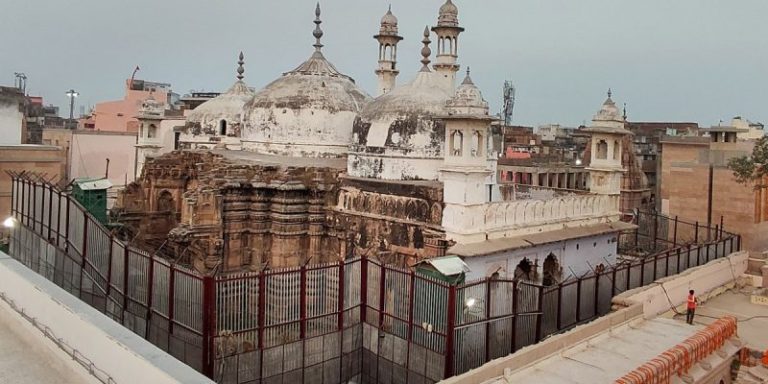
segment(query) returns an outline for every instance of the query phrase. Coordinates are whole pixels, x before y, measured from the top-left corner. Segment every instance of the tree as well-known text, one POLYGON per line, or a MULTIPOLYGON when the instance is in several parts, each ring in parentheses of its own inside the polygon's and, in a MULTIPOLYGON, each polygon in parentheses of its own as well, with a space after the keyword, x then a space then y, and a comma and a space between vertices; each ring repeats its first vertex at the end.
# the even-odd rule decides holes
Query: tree
POLYGON ((754 189, 768 188, 768 185, 764 184, 764 180, 768 175, 768 137, 764 136, 756 141, 753 151, 751 155, 732 158, 728 160, 728 168, 733 171, 734 176, 737 182, 745 185, 754 184, 754 189))

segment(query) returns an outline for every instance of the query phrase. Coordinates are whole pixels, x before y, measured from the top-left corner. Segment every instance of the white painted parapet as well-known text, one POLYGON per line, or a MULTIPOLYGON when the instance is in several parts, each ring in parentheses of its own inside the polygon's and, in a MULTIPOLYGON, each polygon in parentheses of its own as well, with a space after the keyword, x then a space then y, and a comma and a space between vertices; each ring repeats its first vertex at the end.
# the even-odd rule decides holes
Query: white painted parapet
POLYGON ((443 223, 449 239, 462 243, 471 243, 500 238, 523 235, 567 227, 587 225, 619 220, 619 195, 591 195, 568 196, 546 200, 534 200, 502 201, 468 206, 453 204, 446 204, 443 217, 443 223))
POLYGON ((104 315, 21 264, 4 253, 0 252, 0 290, 7 299, 14 302, 25 315, 44 325, 66 345, 76 350, 117 383, 150 383, 154 384, 175 383, 214 383, 207 378, 104 315))

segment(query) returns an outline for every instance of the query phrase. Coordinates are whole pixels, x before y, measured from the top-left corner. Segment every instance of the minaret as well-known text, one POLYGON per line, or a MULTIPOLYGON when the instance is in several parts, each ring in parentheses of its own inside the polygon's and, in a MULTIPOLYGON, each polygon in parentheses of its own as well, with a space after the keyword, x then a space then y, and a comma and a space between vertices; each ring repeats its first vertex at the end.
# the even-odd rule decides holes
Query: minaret
POLYGON ((435 32, 438 38, 437 45, 438 46, 436 60, 433 66, 435 70, 445 81, 446 88, 453 92, 455 85, 456 74, 460 68, 457 62, 458 54, 458 35, 465 30, 459 26, 458 17, 458 8, 452 2, 452 0, 447 0, 445 4, 440 8, 437 26, 433 27, 431 31, 435 32))
POLYGON ((482 94, 472 81, 468 69, 466 77, 453 96, 446 104, 448 114, 441 117, 445 124, 445 152, 444 163, 440 170, 441 179, 444 185, 443 196, 445 207, 443 222, 447 238, 461 244, 481 241, 485 240, 485 233, 476 233, 477 222, 473 222, 475 216, 469 213, 491 200, 492 196, 486 182, 492 171, 488 168, 487 153, 489 149, 487 145, 491 122, 498 120, 489 114, 489 107, 482 94))
POLYGON ((382 17, 381 21, 380 32, 373 37, 379 42, 379 50, 378 67, 375 72, 378 78, 378 91, 377 96, 385 94, 393 89, 396 84, 396 78, 399 73, 396 66, 397 62, 397 44, 404 38, 398 35, 398 21, 392 12, 390 7, 386 14, 382 17))
POLYGON ((621 181, 624 171, 622 161, 622 154, 625 149, 622 145, 624 137, 632 134, 625 127, 625 121, 612 98, 612 93, 609 88, 607 98, 598 112, 593 118, 591 126, 582 131, 591 135, 590 165, 586 168, 590 173, 590 191, 597 194, 610 195, 621 195, 621 181))

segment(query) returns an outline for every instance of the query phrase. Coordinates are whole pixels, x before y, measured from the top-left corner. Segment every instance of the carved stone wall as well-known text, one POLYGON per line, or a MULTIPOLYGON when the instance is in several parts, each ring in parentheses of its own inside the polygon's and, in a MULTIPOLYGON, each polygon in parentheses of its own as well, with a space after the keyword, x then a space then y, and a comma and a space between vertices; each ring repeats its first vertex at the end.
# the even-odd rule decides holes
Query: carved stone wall
POLYGON ((335 261, 347 257, 364 255, 402 266, 422 258, 443 255, 446 248, 442 228, 442 184, 434 182, 393 183, 340 177, 344 169, 328 167, 279 166, 241 160, 207 152, 180 151, 164 155, 147 163, 139 181, 130 185, 119 198, 114 216, 125 225, 125 236, 154 252, 192 265, 200 271, 219 272, 289 267, 335 261))
POLYGON ((341 245, 349 256, 373 255, 386 263, 404 266, 425 258, 436 257, 444 255, 448 245, 442 228, 443 196, 442 184, 435 182, 393 182, 356 178, 345 178, 341 181, 338 201, 334 209, 339 227, 348 228, 347 233, 352 236, 341 245))

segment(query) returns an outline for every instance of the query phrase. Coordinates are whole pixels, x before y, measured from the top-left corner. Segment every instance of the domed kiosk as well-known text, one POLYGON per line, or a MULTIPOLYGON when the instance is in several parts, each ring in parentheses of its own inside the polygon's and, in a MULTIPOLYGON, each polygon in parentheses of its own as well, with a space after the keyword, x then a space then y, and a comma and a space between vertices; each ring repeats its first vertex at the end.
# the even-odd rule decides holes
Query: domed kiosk
POLYGON ((185 129, 188 133, 179 139, 193 148, 211 148, 222 144, 231 149, 240 149, 240 139, 243 122, 243 106, 253 98, 254 93, 243 80, 244 65, 244 56, 240 51, 237 73, 237 80, 230 89, 218 96, 202 104, 189 113, 185 129))

